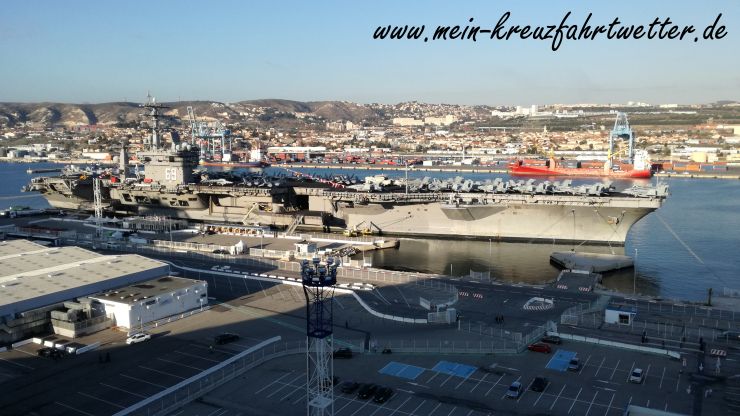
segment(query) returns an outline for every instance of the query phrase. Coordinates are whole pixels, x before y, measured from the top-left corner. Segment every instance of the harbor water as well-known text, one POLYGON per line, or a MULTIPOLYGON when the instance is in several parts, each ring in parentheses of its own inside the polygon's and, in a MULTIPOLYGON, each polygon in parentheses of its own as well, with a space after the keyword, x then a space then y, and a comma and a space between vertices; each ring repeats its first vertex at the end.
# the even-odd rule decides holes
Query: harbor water
MULTIPOLYGON (((494 279, 512 282, 541 283, 555 279, 559 270, 550 264, 549 257, 553 251, 577 251, 637 255, 636 292, 663 297, 697 300, 705 299, 708 287, 714 288, 715 293, 725 287, 740 289, 740 181, 734 180, 671 178, 664 181, 670 186, 671 194, 662 208, 644 218, 632 227, 625 246, 597 246, 544 243, 504 243, 489 241, 403 238, 399 249, 370 252, 364 255, 372 258, 373 266, 390 269, 449 274, 463 276, 477 271, 494 279)), ((60 165, 42 163, 26 164, 0 163, 3 184, 0 188, 0 209, 17 204, 39 208, 49 206, 40 195, 20 193, 20 188, 28 183, 33 176, 56 175, 52 173, 28 175, 27 168, 52 168, 60 165)), ((463 176, 477 181, 508 176, 501 174, 475 173, 357 170, 293 169, 309 175, 353 175, 361 179, 368 175, 383 174, 392 177, 420 178, 425 176, 445 178, 463 176)), ((606 274, 603 281, 605 286, 632 294, 634 274, 632 268, 606 274)), ((632 181, 613 181, 618 189, 630 186, 632 181)), ((266 170, 271 174, 287 173, 282 168, 273 167, 266 170)), ((591 183, 599 179, 577 179, 574 183, 591 183)), ((643 180, 635 182, 646 186, 650 181, 643 180)))

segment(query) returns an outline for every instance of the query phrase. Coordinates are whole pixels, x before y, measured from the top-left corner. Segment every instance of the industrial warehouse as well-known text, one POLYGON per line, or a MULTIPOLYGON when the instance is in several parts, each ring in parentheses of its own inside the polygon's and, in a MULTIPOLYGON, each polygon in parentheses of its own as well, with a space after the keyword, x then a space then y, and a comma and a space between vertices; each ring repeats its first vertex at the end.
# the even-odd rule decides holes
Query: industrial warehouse
POLYGON ((132 321, 139 325, 164 317, 202 306, 207 300, 205 283, 169 276, 169 265, 138 255, 101 255, 79 247, 49 247, 25 240, 0 241, 0 343, 11 343, 33 335, 47 333, 51 323, 55 333, 71 337, 100 330, 115 325, 129 328, 132 321), (95 293, 98 297, 85 298, 95 293))

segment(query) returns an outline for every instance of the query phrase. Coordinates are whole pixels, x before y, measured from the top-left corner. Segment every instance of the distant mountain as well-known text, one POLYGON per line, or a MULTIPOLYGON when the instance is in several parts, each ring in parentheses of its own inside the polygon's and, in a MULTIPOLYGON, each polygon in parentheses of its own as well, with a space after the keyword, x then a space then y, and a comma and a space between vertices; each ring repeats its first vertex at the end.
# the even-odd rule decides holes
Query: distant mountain
MULTIPOLYGON (((329 121, 346 120, 354 122, 377 119, 380 115, 370 107, 354 103, 337 101, 304 102, 274 99, 265 99, 227 103, 207 101, 195 101, 162 103, 170 108, 164 114, 184 122, 188 118, 187 107, 192 106, 198 119, 220 120, 226 123, 246 120, 254 115, 266 112, 281 113, 318 117, 329 121)), ((87 125, 93 124, 110 125, 121 123, 135 123, 144 119, 140 116, 145 112, 138 103, 126 102, 113 102, 96 104, 36 103, 0 103, 0 126, 16 126, 26 123, 33 127, 41 127, 87 125)))

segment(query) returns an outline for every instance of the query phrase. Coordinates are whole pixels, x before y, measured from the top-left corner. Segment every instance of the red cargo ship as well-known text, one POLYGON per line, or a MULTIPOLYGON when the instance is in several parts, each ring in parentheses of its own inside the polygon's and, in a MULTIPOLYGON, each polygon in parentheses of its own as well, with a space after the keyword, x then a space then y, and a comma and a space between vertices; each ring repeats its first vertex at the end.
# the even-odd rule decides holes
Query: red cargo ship
POLYGON ((603 177, 633 179, 646 179, 652 176, 650 159, 647 151, 634 148, 634 134, 630 127, 625 113, 617 113, 614 127, 609 135, 609 146, 606 161, 557 160, 552 152, 549 159, 516 160, 509 165, 510 175, 531 176, 572 176, 603 177), (615 140, 628 140, 628 147, 621 151, 616 151, 615 140), (628 164, 620 161, 614 156, 626 151, 628 164))
POLYGON ((653 175, 651 169, 635 169, 634 165, 622 163, 616 163, 612 169, 605 166, 605 162, 595 161, 582 162, 560 161, 551 158, 548 160, 516 160, 509 165, 510 174, 517 176, 572 176, 603 177, 637 179, 649 178, 653 175))

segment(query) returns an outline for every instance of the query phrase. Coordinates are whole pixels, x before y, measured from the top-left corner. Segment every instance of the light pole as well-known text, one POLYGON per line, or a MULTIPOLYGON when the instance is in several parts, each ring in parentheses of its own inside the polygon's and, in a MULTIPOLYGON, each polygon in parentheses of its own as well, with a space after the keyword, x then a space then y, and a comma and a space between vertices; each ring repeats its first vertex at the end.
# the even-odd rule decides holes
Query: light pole
POLYGON ((633 295, 637 294, 636 293, 636 286, 637 266, 637 261, 638 251, 636 247, 635 250, 635 255, 633 261, 633 295))
POLYGON ((489 256, 488 260, 489 266, 489 278, 490 280, 491 264, 492 258, 491 260, 492 254, 492 239, 489 239, 489 256))
POLYGON ((408 160, 406 160, 405 163, 405 194, 407 198, 408 196, 408 160))

